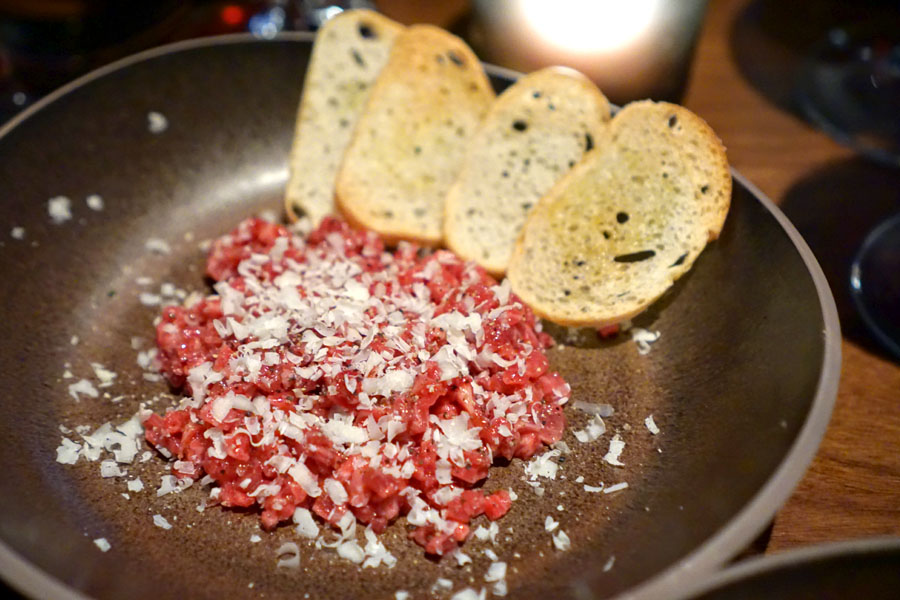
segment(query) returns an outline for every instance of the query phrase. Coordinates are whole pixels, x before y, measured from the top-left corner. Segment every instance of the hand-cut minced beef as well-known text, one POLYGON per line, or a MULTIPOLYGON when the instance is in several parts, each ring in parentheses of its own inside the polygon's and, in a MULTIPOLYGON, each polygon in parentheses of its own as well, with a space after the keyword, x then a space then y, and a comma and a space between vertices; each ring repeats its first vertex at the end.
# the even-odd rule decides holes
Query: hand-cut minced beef
POLYGON ((565 422, 562 410, 570 389, 558 374, 550 371, 543 351, 551 342, 540 330, 532 311, 480 267, 443 250, 427 254, 407 243, 388 253, 375 233, 352 230, 346 223, 329 217, 304 240, 281 226, 251 218, 212 245, 207 267, 217 293, 189 307, 164 307, 156 332, 162 371, 187 397, 163 415, 153 414, 144 422, 147 440, 171 454, 175 476, 196 479, 207 475, 219 486, 218 501, 225 506, 258 507, 266 529, 293 518, 296 508, 307 509, 335 527, 346 527, 348 515, 379 533, 402 513, 415 528, 410 536, 432 554, 450 553, 469 535, 469 520, 481 514, 496 520, 508 511, 511 501, 505 489, 488 495, 476 487, 485 479, 495 458, 527 458, 561 438, 565 422))

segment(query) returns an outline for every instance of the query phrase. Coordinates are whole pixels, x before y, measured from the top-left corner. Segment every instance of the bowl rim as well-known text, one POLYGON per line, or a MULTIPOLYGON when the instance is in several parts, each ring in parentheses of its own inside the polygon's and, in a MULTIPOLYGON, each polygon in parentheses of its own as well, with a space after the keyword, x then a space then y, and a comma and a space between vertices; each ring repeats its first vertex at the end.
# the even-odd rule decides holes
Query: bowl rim
POLYGON ((874 554, 879 555, 895 552, 900 558, 900 537, 892 536, 878 536, 875 537, 817 543, 813 545, 796 548, 773 554, 753 557, 729 566, 709 577, 698 581, 684 589, 674 600, 688 600, 709 592, 718 590, 731 584, 752 579, 760 575, 777 572, 795 567, 804 567, 827 559, 846 557, 861 557, 874 554))
MULTIPOLYGON (((803 238, 777 205, 732 167, 732 177, 750 193, 777 221, 795 247, 813 281, 824 323, 822 363, 810 409, 796 439, 768 481, 726 525, 691 552, 652 577, 616 597, 620 600, 649 600, 655 598, 671 598, 678 590, 688 589, 699 577, 708 576, 741 551, 766 528, 801 479, 816 453, 826 430, 837 395, 841 361, 841 333, 836 305, 823 271, 803 238)), ((249 33, 238 33, 185 40, 149 49, 123 58, 89 72, 57 89, 27 108, 0 127, 0 141, 29 118, 57 100, 95 80, 134 64, 165 55, 201 48, 246 43, 295 42, 313 42, 315 32, 281 32, 268 40, 249 33)), ((27 596, 65 600, 91 600, 87 597, 25 560, 0 539, 0 578, 27 596)), ((515 79, 523 74, 513 70, 485 63, 487 73, 515 79)))

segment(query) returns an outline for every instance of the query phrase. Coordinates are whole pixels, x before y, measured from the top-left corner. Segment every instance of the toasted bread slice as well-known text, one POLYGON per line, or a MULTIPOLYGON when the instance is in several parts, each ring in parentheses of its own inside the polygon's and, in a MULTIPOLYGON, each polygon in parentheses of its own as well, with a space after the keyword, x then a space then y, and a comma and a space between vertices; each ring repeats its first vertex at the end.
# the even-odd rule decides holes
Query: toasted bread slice
POLYGON ((627 105, 612 120, 597 149, 571 171, 541 200, 525 223, 507 272, 513 291, 540 316, 562 325, 599 327, 617 323, 641 313, 690 268, 709 240, 715 239, 723 227, 731 197, 731 178, 724 148, 710 127, 692 112, 673 104, 644 101, 627 105))
POLYGON ((478 59, 462 40, 436 27, 416 24, 398 35, 389 60, 375 84, 340 168, 336 185, 336 201, 340 211, 353 225, 374 230, 390 241, 407 240, 433 246, 441 243, 444 202, 449 189, 459 174, 468 145, 494 98, 494 93, 478 59))
POLYGON ((497 277, 505 272, 519 232, 527 215, 540 198, 593 147, 610 118, 610 104, 595 85, 577 71, 551 66, 521 78, 496 99, 471 145, 461 175, 450 191, 445 208, 444 232, 446 245, 463 258, 476 261, 497 277))
POLYGON ((334 211, 334 184, 340 162, 375 80, 388 59, 394 40, 403 26, 373 11, 361 9, 346 11, 327 21, 316 36, 304 84, 290 157, 290 171, 285 200, 287 215, 292 221, 307 215, 315 226, 327 215, 334 211))

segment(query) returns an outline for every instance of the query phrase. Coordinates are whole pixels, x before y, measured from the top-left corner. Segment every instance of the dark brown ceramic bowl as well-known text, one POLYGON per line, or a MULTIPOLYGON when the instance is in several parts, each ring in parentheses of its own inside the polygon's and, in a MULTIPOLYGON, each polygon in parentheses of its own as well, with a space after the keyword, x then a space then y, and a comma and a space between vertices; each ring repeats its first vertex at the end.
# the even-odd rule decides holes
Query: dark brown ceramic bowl
POLYGON ((900 538, 876 538, 819 545, 770 556, 753 559, 729 568, 699 584, 676 600, 755 600, 763 597, 769 600, 841 600, 849 598, 859 598, 869 600, 895 600, 900 590, 900 538))
MULTIPOLYGON (((252 545, 248 539, 259 531, 256 515, 218 509, 194 510, 204 493, 197 487, 158 499, 153 491, 166 467, 159 458, 132 469, 149 487, 124 499, 125 481, 99 478, 98 463, 57 464, 60 428, 124 421, 143 400, 161 412, 171 399, 164 384, 144 381, 130 340, 150 338, 156 310, 138 302, 140 276, 203 291, 201 241, 226 232, 241 219, 264 209, 279 211, 294 120, 311 45, 308 35, 292 35, 271 42, 238 37, 189 42, 149 52, 95 72, 40 102, 0 131, 0 183, 3 223, 0 271, 3 275, 0 362, 0 573, 12 586, 35 598, 354 598, 390 598, 400 588, 421 597, 440 576, 452 579, 454 588, 484 586, 485 543, 473 539, 465 545, 475 562, 460 569, 426 558, 406 537, 402 520, 389 529, 385 542, 401 561, 395 569, 361 569, 301 543, 302 565, 296 570, 275 568, 275 549, 293 535, 285 526, 252 545), (63 371, 90 378, 92 361, 118 372, 111 398, 72 400, 63 371), (72 199, 73 220, 57 225, 48 216, 48 199, 60 195, 72 199), (161 134, 148 131, 147 114, 160 111, 170 124, 161 134), (172 253, 158 256, 144 249, 148 238, 165 239, 172 253), (95 212, 84 203, 89 194, 101 194, 106 208, 95 212), (162 514, 175 526, 166 532, 152 524, 153 514, 162 514), (91 542, 103 536, 113 548, 104 554, 91 542), (11 237, 12 227, 24 227, 24 240, 11 237)), ((649 355, 641 356, 627 336, 600 344, 592 334, 570 336, 550 353, 553 365, 571 382, 574 399, 612 403, 617 413, 606 421, 626 439, 625 469, 602 463, 610 434, 590 445, 565 437, 573 451, 541 498, 520 480, 522 463, 496 469, 486 487, 513 486, 520 498, 501 523, 500 543, 494 549, 507 564, 510 595, 517 598, 665 597, 732 558, 764 529, 807 467, 827 426, 839 375, 839 327, 831 295, 812 254, 783 214, 736 173, 733 206, 721 238, 704 252, 693 270, 635 324, 662 332, 649 355), (571 551, 555 551, 543 525, 550 513, 573 540, 571 551), (578 476, 590 484, 628 482, 628 490, 608 495, 585 492, 578 476), (651 413, 662 431, 653 437, 643 423, 651 413)), ((497 88, 509 83, 511 74, 491 69, 497 88)), ((567 413, 574 429, 586 416, 570 406, 567 413)))

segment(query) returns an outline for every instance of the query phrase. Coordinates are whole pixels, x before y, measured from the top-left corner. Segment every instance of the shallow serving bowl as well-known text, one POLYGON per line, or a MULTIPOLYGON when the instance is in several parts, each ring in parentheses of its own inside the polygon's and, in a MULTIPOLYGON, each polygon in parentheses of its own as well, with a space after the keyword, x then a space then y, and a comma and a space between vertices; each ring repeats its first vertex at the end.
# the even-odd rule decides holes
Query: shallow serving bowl
POLYGON ((900 538, 872 538, 823 544, 741 562, 697 584, 676 600, 753 600, 761 597, 770 600, 818 600, 856 598, 871 600, 891 600, 896 598, 900 589, 900 538))
MULTIPOLYGON (((740 552, 770 521, 813 457, 833 407, 839 372, 840 333, 832 297, 810 251, 779 210, 736 172, 732 209, 721 238, 703 253, 692 271, 635 325, 662 333, 648 354, 642 356, 627 335, 600 343, 592 333, 553 331, 561 342, 550 352, 553 365, 573 386, 573 399, 613 405, 609 435, 585 445, 566 434, 572 452, 542 497, 521 481, 522 463, 496 469, 488 486, 514 487, 520 498, 501 523, 498 544, 473 540, 465 545, 474 562, 460 569, 425 557, 406 537, 402 519, 385 534, 386 543, 401 561, 394 569, 364 569, 301 544, 301 567, 295 570, 274 567, 277 546, 294 538, 290 528, 261 533, 255 515, 219 509, 194 510, 205 492, 197 487, 159 498, 153 493, 166 467, 158 457, 131 469, 147 483, 146 491, 128 494, 123 479, 99 477, 99 463, 58 464, 59 428, 126 421, 142 401, 162 412, 172 398, 164 383, 145 380, 135 355, 150 344, 156 308, 140 303, 140 292, 158 292, 163 281, 188 290, 204 290, 202 241, 230 230, 240 219, 265 210, 280 212, 288 154, 311 38, 299 33, 268 42, 241 36, 184 43, 149 52, 95 72, 50 96, 0 130, 2 316, 0 338, 0 575, 23 594, 41 598, 161 598, 264 597, 393 598, 397 589, 425 596, 439 577, 450 578, 454 590, 483 587, 489 546, 509 565, 506 581, 512 598, 668 597, 740 552), (108 396, 74 400, 67 387, 78 378, 90 378, 93 361, 119 374, 108 396), (625 439, 624 469, 601 461, 613 429, 625 439), (573 540, 569 552, 556 551, 543 524, 551 514, 573 540), (56 225, 48 213, 48 200, 59 195, 72 200, 72 219, 56 225), (586 493, 578 477, 588 484, 628 482, 629 488, 614 494, 586 493), (169 126, 150 131, 148 113, 163 114, 169 126), (154 526, 152 516, 161 513, 174 525, 169 531, 154 526), (164 240, 171 252, 148 252, 146 242, 164 240), (661 432, 652 436, 643 421, 652 414, 661 432), (102 211, 85 204, 92 193, 103 197, 102 211), (102 536, 112 547, 103 554, 92 541, 102 536)), ((574 429, 587 417, 571 405, 566 411, 574 429)), ((498 90, 515 75, 491 68, 498 90)))

